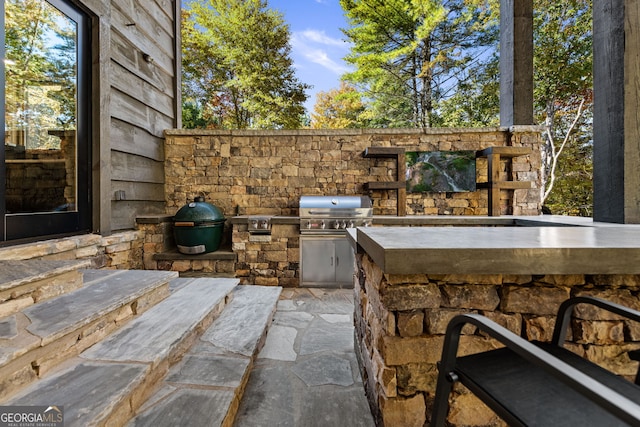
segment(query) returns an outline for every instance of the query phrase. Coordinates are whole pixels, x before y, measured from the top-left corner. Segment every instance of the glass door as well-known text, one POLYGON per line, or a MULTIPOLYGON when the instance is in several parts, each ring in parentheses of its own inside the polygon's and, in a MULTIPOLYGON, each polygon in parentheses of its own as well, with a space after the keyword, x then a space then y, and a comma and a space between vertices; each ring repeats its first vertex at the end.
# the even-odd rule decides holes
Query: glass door
POLYGON ((4 184, 1 195, 4 230, 3 240, 11 240, 65 234, 89 230, 90 185, 89 180, 89 123, 90 111, 89 92, 88 17, 64 0, 4 0, 4 118, 5 138, 1 177, 4 184))

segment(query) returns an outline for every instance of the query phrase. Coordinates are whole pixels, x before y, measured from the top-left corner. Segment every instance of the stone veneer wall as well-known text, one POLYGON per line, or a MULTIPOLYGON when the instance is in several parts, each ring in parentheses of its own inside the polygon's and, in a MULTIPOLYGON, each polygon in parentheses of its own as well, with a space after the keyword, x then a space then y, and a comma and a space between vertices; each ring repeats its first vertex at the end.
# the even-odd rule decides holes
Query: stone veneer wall
MULTIPOLYGON (((540 191, 540 133, 538 128, 522 126, 511 129, 498 128, 476 129, 400 129, 354 130, 245 131, 173 130, 165 132, 165 189, 167 213, 171 214, 196 196, 203 195, 207 201, 219 207, 227 217, 239 215, 296 215, 300 195, 355 195, 368 194, 363 187, 365 183, 373 181, 396 181, 396 160, 363 158, 362 153, 367 147, 405 147, 407 151, 481 150, 488 147, 508 145, 530 147, 534 153, 530 156, 515 158, 511 168, 505 160, 502 166, 508 176, 515 180, 532 181, 534 189, 528 190, 503 191, 502 213, 517 215, 537 215, 541 212, 540 191)), ((466 193, 431 193, 407 195, 407 214, 412 215, 487 215, 487 190, 466 193)), ((395 215, 397 211, 396 191, 376 191, 371 192, 375 215, 395 215)), ((477 182, 487 182, 486 159, 477 159, 477 182)))
MULTIPOLYGON (((426 129, 254 131, 172 130, 165 132, 165 193, 167 214, 172 215, 182 206, 198 195, 220 208, 232 224, 225 228, 225 240, 231 242, 231 249, 236 256, 235 275, 245 284, 277 285, 291 287, 299 286, 299 227, 296 221, 274 224, 271 236, 250 236, 245 221, 236 220, 238 216, 259 215, 297 216, 299 199, 301 195, 369 195, 373 199, 374 215, 397 215, 397 192, 377 190, 369 192, 363 188, 367 182, 396 181, 397 167, 395 159, 363 158, 363 151, 369 147, 403 147, 408 151, 481 150, 488 147, 511 145, 531 148, 532 155, 502 161, 501 166, 506 179, 533 182, 532 189, 502 191, 502 214, 536 215, 541 212, 540 185, 540 135, 538 127, 524 126, 511 129, 498 128, 478 129, 426 129)), ((406 210, 408 215, 488 215, 488 193, 485 189, 474 192, 407 194, 406 210)), ((230 261, 174 259, 158 260, 155 254, 167 250, 167 231, 148 225, 144 254, 146 268, 168 269, 179 271, 224 272, 230 261)), ((487 160, 481 157, 477 161, 477 182, 487 182, 487 160)))
MULTIPOLYGON (((357 254, 356 301, 355 324, 363 377, 371 406, 380 426, 422 426, 429 420, 437 378, 436 364, 441 358, 443 337, 449 320, 458 313, 481 313, 527 339, 550 341, 557 309, 562 302, 571 296, 593 295, 640 310, 640 276, 624 275, 549 275, 545 276, 513 275, 387 275, 365 254, 357 254)), ((630 361, 626 351, 640 348, 640 326, 589 308, 580 307, 570 327, 571 349, 610 370, 633 380, 639 363, 630 361)), ((505 425, 500 419, 462 386, 457 385, 450 401, 449 423, 454 426, 484 426, 505 425)), ((460 342, 460 354, 469 354, 493 348, 496 343, 467 325, 460 342)))
POLYGON ((216 274, 234 276, 236 271, 235 254, 225 251, 227 244, 223 241, 220 249, 213 253, 194 256, 186 256, 175 252, 176 247, 173 232, 173 224, 172 217, 167 215, 151 215, 138 218, 136 228, 144 234, 143 252, 142 256, 144 268, 148 270, 155 270, 176 271, 180 273, 188 272, 193 275, 204 274, 202 275, 216 274))
POLYGON ((87 259, 91 260, 93 268, 124 269, 143 269, 142 256, 144 237, 143 231, 127 231, 104 237, 96 234, 88 234, 10 246, 0 248, 0 260, 33 260, 37 259, 56 260, 70 260, 87 259))
POLYGON ((240 279, 242 284, 249 284, 267 286, 299 287, 299 271, 300 249, 299 226, 296 220, 292 224, 277 223, 272 225, 272 231, 270 235, 251 235, 248 230, 248 225, 244 223, 233 224, 232 248, 237 257, 235 276, 240 279))

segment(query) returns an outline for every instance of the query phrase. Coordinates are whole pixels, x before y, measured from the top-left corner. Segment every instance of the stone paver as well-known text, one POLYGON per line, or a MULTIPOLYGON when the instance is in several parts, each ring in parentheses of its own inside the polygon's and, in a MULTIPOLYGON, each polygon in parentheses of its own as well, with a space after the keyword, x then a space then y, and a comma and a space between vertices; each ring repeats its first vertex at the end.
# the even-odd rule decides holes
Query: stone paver
POLYGON ((167 397, 163 404, 153 410, 147 411, 129 423, 130 427, 148 426, 152 427, 163 426, 220 426, 224 419, 224 415, 213 408, 228 407, 234 398, 234 392, 226 390, 215 390, 181 389, 175 391, 167 397), (203 420, 208 420, 204 425, 203 420))
POLYGON ((132 391, 142 384, 148 371, 148 366, 138 364, 85 362, 40 381, 29 388, 6 404, 27 406, 36 405, 59 405, 64 406, 64 416, 65 426, 84 427, 88 425, 99 425, 104 414, 108 414, 120 403, 128 398, 132 391))
POLYGON ((237 387, 241 385, 241 381, 251 361, 247 358, 232 357, 217 355, 201 354, 195 355, 191 354, 184 357, 182 361, 172 369, 170 374, 165 381, 169 383, 184 384, 206 386, 229 387, 237 387))
POLYGON ((246 384, 255 357, 264 341, 264 336, 272 320, 282 288, 255 286, 238 286, 233 291, 231 300, 223 312, 203 334, 179 363, 171 369, 163 384, 130 422, 129 426, 169 427, 182 426, 230 426, 237 409, 237 405, 246 384))
POLYGON ((259 427, 268 426, 299 427, 354 426, 371 427, 375 425, 366 399, 353 344, 353 289, 304 289, 284 289, 264 347, 255 363, 233 427, 259 427))
POLYGON ((162 359, 178 345, 187 334, 191 334, 193 329, 206 317, 211 315, 213 306, 219 312, 224 308, 226 295, 238 284, 237 279, 201 279, 180 289, 164 300, 147 311, 144 316, 139 317, 130 322, 120 330, 81 354, 83 358, 90 359, 120 361, 155 362, 162 359), (166 321, 171 318, 171 322, 166 321))
POLYGON ((232 304, 233 309, 226 310, 216 322, 216 326, 208 329, 201 338, 202 342, 227 352, 241 354, 245 356, 252 356, 264 332, 264 320, 271 317, 280 293, 274 292, 274 288, 259 286, 241 286, 234 293, 232 304))
MULTIPOLYGON (((32 384, 12 399, 9 403, 23 405, 59 405, 65 407, 65 426, 121 425, 131 417, 131 413, 161 378, 169 365, 179 360, 193 336, 203 324, 208 324, 225 306, 229 295, 237 285, 237 279, 218 279, 214 278, 186 279, 175 278, 174 281, 182 282, 170 296, 129 322, 121 329, 87 350, 78 357, 68 361, 56 372, 32 384)), ((194 406, 194 402, 203 401, 210 407, 221 402, 228 406, 236 395, 232 392, 203 393, 196 388, 212 385, 216 387, 238 387, 250 364, 247 358, 235 360, 221 356, 188 354, 176 365, 168 379, 182 385, 195 384, 194 390, 182 390, 167 382, 164 386, 168 391, 161 391, 155 401, 174 402, 154 407, 151 414, 145 412, 143 420, 150 419, 149 424, 139 424, 158 426, 157 417, 166 421, 166 426, 187 425, 204 425, 201 408, 194 406), (176 422, 178 415, 187 421, 196 417, 201 424, 182 424, 176 422), (188 409, 181 414, 176 413, 176 408, 188 409)), ((101 285, 94 284, 86 288, 100 289, 101 285)), ((138 277, 135 273, 127 276, 133 279, 138 277)))
POLYGON ((75 291, 27 308, 23 312, 32 322, 28 329, 32 334, 42 337, 44 342, 48 342, 78 327, 78 324, 86 324, 122 306, 140 296, 168 282, 176 274, 160 271, 123 271, 115 272, 107 277, 102 277, 99 283, 84 287, 75 291))
POLYGON ((297 336, 297 331, 295 328, 285 326, 275 325, 270 328, 269 336, 260 354, 261 358, 285 361, 296 361, 297 355, 294 349, 295 340, 297 336))
POLYGON ((88 267, 92 264, 89 260, 79 261, 66 261, 44 260, 28 260, 24 261, 20 260, 0 260, 0 291, 9 289, 27 283, 54 277, 63 273, 75 271, 79 269, 88 267))
POLYGON ((349 386, 354 384, 353 374, 349 360, 330 354, 307 359, 295 365, 292 370, 298 377, 304 381, 307 386, 330 385, 349 386))
POLYGON ((0 339, 7 339, 15 337, 17 334, 17 324, 15 315, 9 316, 0 320, 0 339))

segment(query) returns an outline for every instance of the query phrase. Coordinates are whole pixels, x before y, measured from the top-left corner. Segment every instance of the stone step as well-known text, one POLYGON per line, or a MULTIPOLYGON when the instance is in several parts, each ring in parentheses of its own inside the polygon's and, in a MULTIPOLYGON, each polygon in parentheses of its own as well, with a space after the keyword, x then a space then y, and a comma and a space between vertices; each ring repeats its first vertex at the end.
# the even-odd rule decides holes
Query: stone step
POLYGON ((0 401, 7 398, 21 388, 45 374, 53 367, 65 360, 75 356, 169 295, 169 281, 178 275, 173 272, 130 270, 82 270, 83 287, 25 308, 0 320, 0 401))
POLYGON ((42 402, 54 402, 58 406, 63 406, 65 426, 123 426, 133 415, 133 411, 143 403, 155 387, 164 377, 172 364, 178 361, 197 337, 223 309, 237 283, 236 279, 174 279, 171 286, 176 292, 128 323, 122 328, 67 363, 61 369, 32 385, 6 403, 10 405, 38 405, 42 402))
POLYGON ((90 267, 91 263, 89 260, 83 261, 75 261, 29 260, 22 261, 12 260, 1 260, 0 265, 0 319, 16 313, 27 307, 76 289, 82 286, 82 275, 79 270, 90 267))
POLYGON ((200 338, 180 362, 173 367, 164 381, 158 388, 154 394, 129 423, 129 427, 150 426, 156 427, 193 426, 232 426, 247 381, 256 356, 262 347, 272 320, 281 291, 280 287, 246 286, 238 286, 234 291, 232 300, 223 313, 200 338))

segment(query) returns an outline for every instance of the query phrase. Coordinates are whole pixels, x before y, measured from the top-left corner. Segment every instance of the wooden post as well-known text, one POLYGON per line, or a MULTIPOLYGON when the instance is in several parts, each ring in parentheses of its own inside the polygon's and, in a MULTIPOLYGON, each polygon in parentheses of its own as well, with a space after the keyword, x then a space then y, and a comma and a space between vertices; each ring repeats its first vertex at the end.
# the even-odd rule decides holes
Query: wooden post
POLYGON ((608 0, 594 2, 593 6, 594 81, 594 208, 593 217, 595 221, 619 223, 640 223, 640 144, 640 117, 638 113, 640 106, 640 57, 638 53, 640 46, 640 2, 636 0, 608 0))
POLYGON ((406 161, 404 149, 397 154, 397 181, 403 185, 397 190, 397 216, 406 216, 406 202, 407 200, 405 178, 406 172, 406 161))
POLYGON ((397 193, 397 216, 406 216, 406 185, 405 178, 406 168, 405 149, 402 147, 369 147, 363 152, 363 157, 368 158, 390 158, 396 160, 396 181, 388 182, 370 182, 365 184, 364 188, 368 190, 395 190, 397 193))
POLYGON ((488 216, 501 216, 501 211, 500 198, 502 190, 530 189, 532 183, 528 181, 513 181, 514 177, 506 177, 502 172, 502 167, 501 160, 504 158, 511 162, 514 157, 530 155, 533 151, 526 147, 489 147, 476 153, 476 158, 487 157, 487 182, 477 183, 477 188, 486 188, 488 191, 488 216))
POLYGON ((489 186, 488 193, 488 200, 489 216, 500 216, 501 212, 500 207, 500 197, 501 189, 499 185, 493 185, 501 181, 500 160, 500 154, 490 154, 487 156, 488 172, 488 176, 489 182, 493 184, 489 186))
POLYGON ((501 0, 500 7, 500 125, 507 127, 515 125, 530 125, 534 123, 533 118, 533 0, 501 0))

